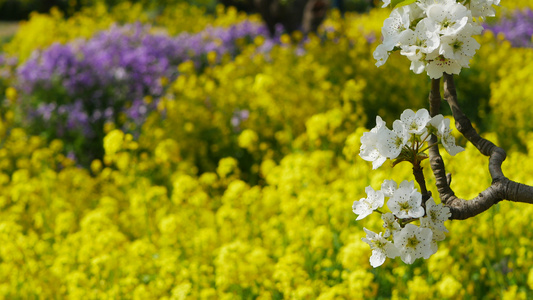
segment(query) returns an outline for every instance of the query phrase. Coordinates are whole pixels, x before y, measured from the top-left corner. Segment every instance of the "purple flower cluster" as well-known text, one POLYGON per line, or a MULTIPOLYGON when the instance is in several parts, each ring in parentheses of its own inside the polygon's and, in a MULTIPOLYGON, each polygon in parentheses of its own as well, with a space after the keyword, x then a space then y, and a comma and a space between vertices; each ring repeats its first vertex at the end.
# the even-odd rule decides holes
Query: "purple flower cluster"
MULTIPOLYGON (((10 86, 13 79, 17 63, 17 58, 8 56, 4 53, 0 53, 0 92, 4 93, 9 86, 10 86)), ((8 99, 3 93, 0 97, 0 117, 4 116, 4 112, 8 110, 7 108, 11 106, 11 102, 6 100, 8 99)))
POLYGON ((8 81, 12 79, 14 71, 18 62, 18 61, 17 57, 9 56, 3 53, 0 53, 0 81, 8 81))
POLYGON ((529 9, 521 10, 516 10, 509 17, 504 17, 494 24, 484 24, 484 29, 493 31, 496 34, 502 33, 508 41, 509 40, 514 47, 533 47, 532 36, 533 38, 533 10, 529 9))
POLYGON ((77 40, 67 44, 55 44, 42 51, 37 51, 23 64, 17 70, 17 81, 22 92, 29 97, 23 105, 29 109, 29 121, 36 119, 47 124, 51 119, 57 136, 61 137, 67 131, 78 131, 90 137, 99 130, 94 124, 112 121, 130 130, 132 126, 142 124, 148 113, 156 106, 157 100, 164 92, 163 77, 172 82, 178 75, 177 66, 184 61, 193 60, 196 67, 201 68, 206 65, 208 52, 216 52, 218 58, 226 54, 235 55, 239 52, 237 40, 245 38, 251 39, 259 35, 267 36, 267 29, 261 24, 246 21, 227 28, 209 27, 197 34, 184 33, 174 38, 163 33, 153 33, 151 27, 139 23, 113 27, 100 33, 88 40, 77 40), (147 95, 155 101, 145 101, 147 95), (126 116, 126 120, 121 120, 121 115, 126 116))

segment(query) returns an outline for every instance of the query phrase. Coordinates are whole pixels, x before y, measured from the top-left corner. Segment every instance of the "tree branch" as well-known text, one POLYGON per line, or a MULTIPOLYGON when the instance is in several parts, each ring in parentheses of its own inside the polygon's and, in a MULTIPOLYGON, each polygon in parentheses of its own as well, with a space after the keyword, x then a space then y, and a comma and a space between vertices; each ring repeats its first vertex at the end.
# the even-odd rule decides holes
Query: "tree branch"
POLYGON ((428 191, 423 173, 423 169, 420 165, 420 162, 418 162, 414 164, 413 169, 413 174, 421 190, 422 198, 422 204, 425 208, 425 204, 427 200, 431 197, 431 193, 428 191))
MULTIPOLYGON (((438 146, 434 146, 429 148, 430 164, 436 179, 436 184, 442 203, 447 204, 449 200, 456 198, 454 193, 449 186, 451 179, 446 175, 444 163, 441 155, 440 154, 438 146)), ((429 96, 430 108, 430 114, 432 118, 440 113, 441 100, 440 91, 440 79, 432 79, 432 88, 429 96)), ((438 140, 437 136, 433 135, 430 138, 430 144, 436 144, 438 140)))
MULTIPOLYGON (((454 193, 449 186, 448 180, 446 180, 444 164, 436 146, 430 149, 430 160, 433 171, 437 180, 437 186, 442 202, 449 207, 452 214, 451 219, 466 219, 474 216, 487 210, 493 205, 503 200, 528 203, 533 204, 533 187, 512 181, 505 177, 502 171, 501 166, 506 157, 506 153, 503 149, 496 146, 492 142, 481 137, 473 127, 470 121, 461 110, 458 104, 456 91, 453 79, 453 75, 448 74, 444 74, 444 96, 450 107, 456 123, 456 128, 484 155, 489 157, 489 170, 492 180, 491 185, 472 200, 466 200, 456 197, 454 193)), ((430 97, 430 108, 432 116, 438 114, 440 107, 440 101, 438 101, 439 108, 436 107, 437 97, 440 100, 440 94, 438 84, 433 79, 430 97)))

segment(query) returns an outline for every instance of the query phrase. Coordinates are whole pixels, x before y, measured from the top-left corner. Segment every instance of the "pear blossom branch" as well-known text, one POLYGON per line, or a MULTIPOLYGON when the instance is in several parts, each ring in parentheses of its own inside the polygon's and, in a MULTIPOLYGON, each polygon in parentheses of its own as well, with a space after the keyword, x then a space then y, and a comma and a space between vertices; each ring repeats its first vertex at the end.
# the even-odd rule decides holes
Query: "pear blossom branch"
MULTIPOLYGON (((437 181, 437 186, 442 202, 449 207, 452 215, 450 219, 466 219, 472 217, 485 211, 502 200, 506 200, 533 204, 533 187, 509 180, 503 173, 501 166, 506 157, 506 152, 501 148, 490 141, 481 137, 473 127, 469 119, 461 110, 457 101, 457 95, 452 75, 444 73, 444 96, 450 107, 456 123, 456 128, 484 155, 489 157, 489 170, 492 180, 491 185, 472 200, 467 200, 456 197, 449 185, 449 177, 445 176, 445 169, 443 161, 436 147, 430 149, 430 163, 437 181)), ((433 79, 430 97, 430 115, 437 114, 440 106, 440 93, 437 85, 433 79)))

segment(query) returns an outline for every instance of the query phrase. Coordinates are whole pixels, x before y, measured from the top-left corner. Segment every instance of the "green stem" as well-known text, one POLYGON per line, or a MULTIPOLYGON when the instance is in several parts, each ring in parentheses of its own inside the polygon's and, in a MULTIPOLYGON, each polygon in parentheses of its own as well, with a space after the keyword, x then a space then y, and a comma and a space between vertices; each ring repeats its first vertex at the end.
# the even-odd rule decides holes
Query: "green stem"
POLYGON ((399 223, 402 228, 406 225, 419 219, 417 218, 409 218, 405 219, 399 219, 399 223))
POLYGON ((424 148, 418 152, 423 152, 431 148, 432 147, 433 147, 438 145, 438 142, 434 143, 433 143, 429 145, 425 148, 424 148))

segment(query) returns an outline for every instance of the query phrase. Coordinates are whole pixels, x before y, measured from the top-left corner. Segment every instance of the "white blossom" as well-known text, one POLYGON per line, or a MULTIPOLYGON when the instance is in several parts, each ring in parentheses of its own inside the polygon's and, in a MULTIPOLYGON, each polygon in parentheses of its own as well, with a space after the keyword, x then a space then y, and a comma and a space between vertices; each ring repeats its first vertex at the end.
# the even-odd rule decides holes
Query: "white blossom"
POLYGON ((417 55, 409 56, 408 57, 411 61, 410 70, 411 70, 416 74, 420 74, 425 70, 427 63, 425 60, 425 54, 418 52, 417 55))
POLYGON ((399 188, 395 191, 393 196, 391 197, 387 203, 387 205, 393 214, 399 218, 418 218, 424 216, 424 210, 421 205, 422 201, 422 195, 414 188, 414 184, 411 180, 411 183, 407 184, 401 184, 399 188))
POLYGON ((444 73, 453 74, 459 74, 462 68, 458 61, 444 57, 443 55, 438 54, 438 49, 432 53, 428 55, 426 59, 427 61, 426 70, 429 77, 433 79, 437 79, 442 77, 444 73))
POLYGON ((429 112, 425 109, 420 109, 415 113, 412 109, 407 109, 401 114, 400 119, 404 124, 408 133, 419 135, 423 135, 426 131, 426 127, 431 119, 429 112))
POLYGON ((370 263, 374 268, 379 266, 383 264, 387 257, 394 258, 400 255, 399 251, 394 244, 389 241, 381 236, 381 232, 379 235, 365 228, 363 228, 367 235, 367 237, 362 239, 365 243, 369 244, 372 250, 372 254, 370 258, 370 263))
MULTIPOLYGON (((441 44, 439 50, 439 54, 441 54, 446 58, 450 59, 457 60, 459 64, 463 67, 468 67, 470 59, 474 56, 475 52, 480 48, 480 44, 473 38, 471 33, 474 29, 474 26, 470 24, 466 24, 468 25, 460 32, 456 34, 447 36, 443 36, 441 40, 441 44)), ((482 27, 479 25, 475 25, 477 26, 482 27)))
MULTIPOLYGON (((382 28, 383 42, 376 49, 374 53, 377 67, 383 65, 387 60, 391 52, 400 49, 400 53, 408 58, 411 62, 410 69, 417 74, 426 71, 430 78, 435 79, 442 77, 443 73, 454 74, 459 74, 462 68, 469 67, 469 62, 479 48, 479 43, 472 37, 481 33, 483 27, 475 22, 475 18, 493 15, 493 5, 499 4, 499 0, 465 0, 461 1, 449 0, 418 0, 413 3, 393 9, 390 16, 386 19, 382 28)), ((384 6, 388 6, 391 1, 387 0, 384 6)))
POLYGON ((440 125, 444 119, 444 117, 442 114, 438 114, 431 118, 427 125, 427 128, 430 134, 434 134, 437 135, 438 131, 438 129, 440 125))
POLYGON ((492 5, 499 5, 500 0, 471 0, 469 1, 464 1, 467 6, 470 10, 474 18, 475 17, 483 18, 486 17, 494 17, 495 15, 495 10, 492 5))
POLYGON ((385 127, 385 122, 378 116, 376 116, 376 126, 369 132, 365 132, 361 138, 360 157, 365 160, 373 162, 373 169, 375 169, 382 165, 387 159, 382 153, 380 153, 377 147, 378 141, 378 131, 383 127, 385 127))
POLYGON ((441 142, 446 150, 450 155, 454 156, 458 153, 464 151, 464 148, 460 147, 455 144, 455 139, 451 133, 450 124, 450 120, 446 118, 444 118, 438 128, 438 135, 441 139, 441 142))
POLYGON ((378 45, 376 49, 373 53, 373 56, 376 61, 376 66, 379 67, 384 64, 387 60, 390 54, 385 45, 381 44, 379 45, 378 45))
POLYGON ((426 18, 419 22, 416 26, 414 31, 409 29, 402 37, 400 40, 400 45, 402 49, 401 54, 406 56, 412 60, 410 57, 420 56, 422 54, 426 54, 432 52, 439 47, 440 41, 440 37, 436 32, 429 30, 427 24, 428 19, 426 18))
POLYGON ((429 133, 437 135, 441 140, 441 142, 448 153, 453 156, 465 149, 456 145, 454 136, 451 133, 450 124, 450 120, 446 118, 439 114, 433 117, 428 123, 427 127, 429 133))
POLYGON ((390 16, 384 22, 382 29, 383 41, 382 43, 387 51, 392 50, 398 43, 402 37, 410 27, 409 8, 406 6, 401 6, 403 7, 396 8, 392 11, 390 16))
POLYGON ((451 214, 450 209, 442 204, 436 204, 433 198, 429 198, 426 203, 426 216, 420 219, 421 227, 430 228, 433 232, 433 239, 436 241, 440 241, 445 239, 445 233, 448 231, 444 225, 444 222, 450 218, 451 214))
POLYGON ((445 5, 457 2, 454 0, 420 0, 416 1, 417 6, 419 6, 425 12, 430 5, 439 4, 445 5))
POLYGON ((401 152, 402 148, 405 146, 409 139, 409 135, 403 123, 396 119, 393 123, 393 130, 389 130, 389 129, 385 127, 381 129, 378 133, 378 142, 377 147, 380 153, 389 158, 392 159, 396 158, 401 152))
POLYGON ((396 190, 398 186, 396 182, 393 180, 384 180, 384 181, 381 186, 381 190, 386 197, 391 197, 394 193, 396 190))
POLYGON ((427 259, 438 250, 437 242, 445 239, 446 230, 444 223, 451 215, 449 208, 441 204, 436 204, 433 198, 429 198, 426 203, 426 211, 421 205, 421 195, 415 188, 414 181, 402 181, 399 185, 393 180, 385 180, 378 191, 369 186, 365 189, 367 197, 355 202, 352 208, 359 216, 357 220, 362 219, 384 204, 385 197, 391 196, 387 204, 392 212, 383 213, 381 217, 385 231, 378 234, 365 228, 366 237, 361 239, 371 246, 372 252, 370 263, 374 268, 383 264, 387 257, 392 258, 400 256, 403 262, 411 264, 418 258, 427 259), (420 218, 420 227, 410 223, 401 228, 399 219, 404 217, 420 218))
POLYGON ((394 159, 400 154, 403 147, 409 141, 409 135, 405 128, 404 124, 400 120, 396 120, 393 124, 393 131, 387 128, 384 121, 378 116, 376 119, 376 126, 369 132, 365 132, 361 138, 360 157, 365 160, 373 162, 373 169, 375 169, 382 165, 387 158, 394 159))
POLYGON ((401 258, 404 263, 411 264, 418 258, 422 258, 427 259, 434 253, 431 245, 432 239, 432 231, 428 228, 421 228, 412 224, 408 224, 400 231, 398 231, 393 235, 394 245, 399 249, 401 258))
POLYGON ((399 188, 404 188, 412 190, 416 190, 415 189, 414 181, 403 180, 399 185, 399 188))
POLYGON ((449 2, 445 4, 435 4, 427 6, 426 12, 428 19, 428 30, 444 35, 448 35, 455 34, 465 26, 472 17, 470 12, 464 5, 454 2, 449 2))
POLYGON ((396 231, 401 230, 401 228, 398 222, 392 213, 386 213, 382 215, 382 219, 384 222, 383 226, 386 230, 384 234, 383 233, 383 237, 387 238, 395 233, 396 231))
POLYGON ((384 194, 380 191, 375 191, 370 185, 364 189, 368 197, 363 198, 358 201, 354 201, 352 208, 353 212, 358 215, 357 220, 362 219, 369 215, 375 210, 383 206, 384 204, 384 194))

